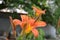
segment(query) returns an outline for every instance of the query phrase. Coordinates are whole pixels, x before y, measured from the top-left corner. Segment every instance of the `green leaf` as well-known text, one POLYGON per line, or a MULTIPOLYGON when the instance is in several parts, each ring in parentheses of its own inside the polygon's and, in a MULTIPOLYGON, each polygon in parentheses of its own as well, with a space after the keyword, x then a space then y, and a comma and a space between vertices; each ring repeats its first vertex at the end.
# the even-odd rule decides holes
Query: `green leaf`
POLYGON ((30 32, 30 33, 26 35, 26 40, 29 39, 27 40, 32 40, 33 38, 34 37, 32 32, 30 32))

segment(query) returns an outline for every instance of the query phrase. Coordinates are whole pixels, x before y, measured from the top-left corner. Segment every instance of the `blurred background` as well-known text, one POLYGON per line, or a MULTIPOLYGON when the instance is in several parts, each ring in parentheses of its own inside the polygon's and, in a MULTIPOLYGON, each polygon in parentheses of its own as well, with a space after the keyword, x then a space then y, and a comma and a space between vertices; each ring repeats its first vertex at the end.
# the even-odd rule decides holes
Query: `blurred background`
MULTIPOLYGON (((18 19, 19 15, 17 15, 16 13, 19 13, 19 10, 21 10, 24 11, 24 14, 25 12, 28 12, 29 16, 33 17, 34 14, 34 11, 32 10, 32 5, 34 5, 42 9, 43 10, 46 9, 46 14, 45 15, 42 15, 42 20, 45 21, 46 23, 52 25, 55 28, 51 30, 55 30, 56 31, 56 34, 60 34, 60 0, 0 0, 0 27, 1 27, 0 29, 2 30, 3 29, 3 30, 7 30, 8 29, 10 31, 8 28, 10 28, 10 22, 8 21, 9 19, 8 16, 11 15, 13 18, 16 18, 17 17, 18 19), (4 10, 5 9, 5 10, 10 10, 10 11, 8 11, 9 12, 11 13, 12 12, 13 14, 4 14, 4 11, 1 10, 4 10), (7 28, 5 29, 5 25, 7 28), (1 11, 3 12, 2 14, 1 11), (17 9, 18 9, 18 12, 17 9), (3 22, 5 22, 3 23, 3 22), (1 27, 1 26, 3 26, 1 27), (7 25, 7 26, 6 26, 7 25), (9 26, 9 27, 8 27, 9 26), (3 28, 2 27, 3 27, 3 28), (2 29, 1 29, 2 28, 2 29)), ((6 12, 7 13, 7 11, 6 12)), ((21 20, 21 19, 20 20, 21 20)), ((53 33, 52 34, 53 34, 53 33)))

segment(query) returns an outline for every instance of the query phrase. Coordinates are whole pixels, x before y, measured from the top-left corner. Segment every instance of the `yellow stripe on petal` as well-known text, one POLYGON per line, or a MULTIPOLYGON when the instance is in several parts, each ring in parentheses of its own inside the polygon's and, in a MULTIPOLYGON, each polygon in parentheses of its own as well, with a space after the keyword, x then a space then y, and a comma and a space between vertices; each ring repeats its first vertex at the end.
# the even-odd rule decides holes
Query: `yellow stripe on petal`
POLYGON ((26 35, 27 33, 31 32, 32 28, 30 24, 28 24, 26 29, 25 30, 26 35))
POLYGON ((37 13, 34 15, 39 16, 39 14, 37 13))

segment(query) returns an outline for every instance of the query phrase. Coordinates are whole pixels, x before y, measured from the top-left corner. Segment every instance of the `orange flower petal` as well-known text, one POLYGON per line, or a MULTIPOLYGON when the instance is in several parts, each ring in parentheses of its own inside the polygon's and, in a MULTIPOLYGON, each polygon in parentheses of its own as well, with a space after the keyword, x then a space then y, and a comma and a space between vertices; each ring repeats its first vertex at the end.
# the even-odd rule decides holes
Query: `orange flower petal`
POLYGON ((45 11, 47 10, 39 10, 35 12, 38 14, 45 14, 45 11))
POLYGON ((18 25, 20 25, 21 29, 22 27, 23 29, 26 22, 23 22, 17 19, 14 19, 13 22, 15 26, 18 25))
POLYGON ((21 25, 22 30, 23 29, 26 23, 27 22, 22 22, 21 25))
POLYGON ((27 24, 27 26, 25 30, 25 32, 26 34, 30 32, 31 32, 32 28, 33 27, 29 24, 27 24))
POLYGON ((35 10, 38 16, 41 14, 45 14, 45 11, 47 10, 42 11, 44 10, 39 9, 34 6, 32 6, 33 10, 35 10))
POLYGON ((14 19, 13 21, 14 25, 20 25, 21 23, 21 21, 17 19, 14 19))
POLYGON ((38 30, 34 29, 32 29, 32 33, 33 33, 35 37, 38 37, 39 33, 38 30))
POLYGON ((33 24, 35 20, 33 19, 29 19, 28 22, 31 26, 33 24))
POLYGON ((23 22, 27 22, 29 20, 27 15, 21 15, 22 20, 23 22))
POLYGON ((46 22, 40 21, 36 22, 35 21, 34 27, 45 27, 46 26, 46 22))

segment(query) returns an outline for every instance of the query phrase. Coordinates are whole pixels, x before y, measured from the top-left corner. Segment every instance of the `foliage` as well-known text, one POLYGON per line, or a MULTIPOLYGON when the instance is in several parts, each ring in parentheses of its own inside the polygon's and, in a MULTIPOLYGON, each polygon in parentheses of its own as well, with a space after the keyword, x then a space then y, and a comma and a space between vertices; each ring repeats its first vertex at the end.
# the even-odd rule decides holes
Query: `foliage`
MULTIPOLYGON (((39 35, 36 39, 31 32, 29 34, 25 35, 26 36, 22 38, 24 40, 45 40, 44 35, 45 37, 44 31, 43 30, 39 28, 38 31, 39 31, 39 35)), ((17 40, 21 40, 21 38, 21 37, 20 35, 17 39, 17 40)))
MULTIPOLYGON (((32 5, 35 5, 40 8, 44 10, 45 8, 47 11, 45 15, 43 15, 42 19, 48 23, 49 23, 56 26, 57 24, 58 19, 60 15, 60 10, 59 12, 60 8, 59 7, 60 7, 59 3, 60 5, 60 1, 58 0, 51 0, 51 2, 49 2, 49 0, 17 0, 19 1, 15 0, 5 0, 6 4, 5 5, 10 8, 13 7, 17 7, 17 9, 19 5, 24 5, 24 7, 21 6, 21 9, 22 7, 25 11, 29 12, 29 15, 32 16, 33 16, 34 11, 32 9, 32 5), (57 6, 59 8, 55 8, 57 9, 54 8, 57 6), (53 11, 54 9, 56 10, 54 11, 54 14, 53 11), (13 4, 12 6, 10 5, 13 4), (55 5, 55 6, 51 6, 54 5, 55 5), (46 2, 48 1, 48 3, 46 2), (52 2, 54 3, 51 3, 52 2), (52 8, 52 9, 51 10, 51 8, 52 8), (49 14, 50 14, 50 15, 49 16, 49 14), (46 17, 45 18, 45 16, 46 16, 46 17), (52 20, 53 20, 53 21, 52 22, 52 20)), ((6 7, 4 6, 0 8, 6 7)))
MULTIPOLYGON (((46 9, 46 14, 44 15, 42 15, 42 20, 46 22, 47 24, 51 24, 52 25, 57 26, 58 19, 60 15, 60 0, 52 0, 51 2, 48 0, 17 0, 19 1, 15 0, 4 0, 5 2, 4 6, 1 5, 0 9, 7 7, 12 8, 16 7, 16 8, 20 8, 18 6, 21 5, 20 9, 21 8, 28 12, 29 14, 29 16, 33 17, 35 12, 33 10, 32 5, 33 5, 43 10, 46 9), (47 1, 48 1, 48 2, 47 3, 47 1), (53 3, 52 4, 52 2, 53 2, 53 3), (53 5, 53 6, 52 7, 52 5, 53 5), (23 7, 22 8, 22 6, 23 6, 23 7)), ((27 40, 31 37, 29 36, 33 37, 31 35, 33 34, 29 34, 28 38, 29 37, 28 39, 27 37, 27 40)), ((40 39, 40 40, 44 40, 41 38, 42 36, 41 35, 37 38, 38 40, 40 36, 40 39)), ((18 15, 15 15, 17 14, 13 15, 15 17, 18 15)), ((26 36, 25 35, 25 37, 26 37, 26 36)), ((19 36, 19 38, 20 38, 20 37, 19 36)), ((30 39, 30 40, 31 40, 32 39, 30 39)))

